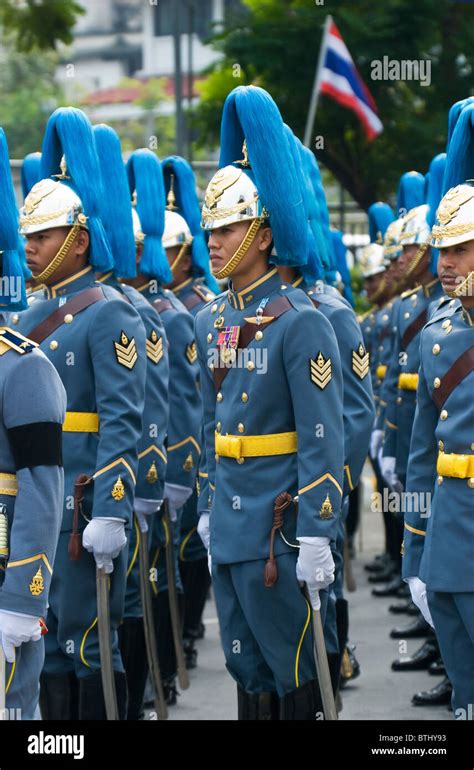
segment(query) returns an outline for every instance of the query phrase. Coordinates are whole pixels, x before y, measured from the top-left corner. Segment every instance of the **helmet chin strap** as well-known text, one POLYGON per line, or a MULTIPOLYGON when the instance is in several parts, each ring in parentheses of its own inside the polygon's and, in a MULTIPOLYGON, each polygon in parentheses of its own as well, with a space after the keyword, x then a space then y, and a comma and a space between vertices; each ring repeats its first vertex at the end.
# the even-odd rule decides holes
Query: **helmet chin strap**
POLYGON ((238 248, 232 257, 228 261, 221 270, 213 273, 214 277, 220 280, 232 274, 247 252, 253 241, 261 225, 264 221, 264 218, 259 217, 252 220, 247 232, 238 248))
POLYGON ((33 282, 35 286, 38 286, 45 283, 56 271, 60 266, 69 252, 72 244, 81 228, 79 225, 73 225, 71 229, 57 253, 53 258, 48 265, 39 275, 35 276, 33 274, 33 282))
POLYGON ((446 294, 452 298, 461 298, 464 296, 474 296, 474 271, 471 271, 467 276, 454 290, 450 291, 446 291, 446 294))
POLYGON ((428 240, 422 244, 415 254, 415 255, 411 261, 406 267, 404 274, 405 279, 406 278, 412 275, 419 266, 425 255, 430 245, 431 241, 431 234, 428 240))
POLYGON ((185 254, 187 250, 189 243, 183 243, 175 259, 170 267, 173 278, 176 279, 176 272, 177 268, 185 254))

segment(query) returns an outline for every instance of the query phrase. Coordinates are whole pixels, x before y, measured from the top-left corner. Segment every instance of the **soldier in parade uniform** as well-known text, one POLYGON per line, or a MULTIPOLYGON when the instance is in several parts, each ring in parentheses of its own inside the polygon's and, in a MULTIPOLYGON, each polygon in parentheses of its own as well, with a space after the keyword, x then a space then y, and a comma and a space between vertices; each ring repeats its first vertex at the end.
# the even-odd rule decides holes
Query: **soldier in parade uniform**
POLYGON ((0 128, 0 194, 2 213, 0 228, 0 557, 0 640, 6 663, 5 679, 0 686, 6 693, 6 706, 10 719, 34 719, 39 697, 39 679, 44 659, 44 642, 42 636, 47 630, 45 622, 53 567, 61 523, 64 477, 62 465, 62 429, 66 404, 65 392, 57 372, 35 343, 9 326, 6 313, 23 309, 26 305, 22 260, 18 250, 18 223, 15 197, 10 172, 6 137, 0 128))
POLYGON ((30 309, 11 318, 13 324, 37 341, 58 371, 67 393, 67 411, 63 429, 65 484, 62 524, 51 588, 45 665, 41 680, 41 711, 45 719, 105 719, 99 646, 96 589, 96 573, 110 573, 109 601, 113 667, 119 714, 124 719, 126 708, 126 681, 118 644, 117 629, 122 619, 126 579, 127 533, 131 525, 138 459, 136 446, 141 436, 145 378, 145 331, 137 311, 112 288, 95 283, 94 270, 105 271, 114 265, 99 213, 100 169, 91 126, 84 113, 71 107, 56 110, 48 121, 42 151, 42 180, 31 189, 20 215, 21 232, 27 239, 26 256, 36 284, 44 287, 32 295, 30 309))
POLYGON ((405 514, 403 576, 409 585, 413 600, 436 632, 447 673, 453 687, 452 705, 457 719, 473 719, 474 687, 474 609, 472 495, 474 476, 472 429, 474 418, 472 393, 474 381, 473 333, 474 323, 474 187, 461 182, 472 175, 472 137, 474 129, 474 108, 468 106, 461 113, 449 145, 444 184, 449 188, 440 203, 432 233, 432 245, 439 250, 438 271, 445 293, 460 302, 449 303, 428 322, 421 334, 417 403, 407 473, 407 492, 428 496, 429 507, 427 511, 420 504, 405 514))
POLYGON ((319 706, 315 684, 315 666, 311 648, 310 607, 301 593, 298 581, 306 582, 314 609, 321 607, 318 592, 334 580, 334 565, 329 544, 336 539, 342 496, 344 456, 342 410, 342 376, 337 342, 332 327, 304 293, 281 282, 276 269, 268 264, 273 241, 278 255, 270 258, 279 265, 303 265, 307 257, 308 224, 300 192, 300 184, 278 109, 268 93, 255 87, 238 87, 226 98, 221 135, 221 167, 207 188, 202 215, 203 226, 210 231, 209 243, 213 272, 217 278, 231 277, 229 290, 208 305, 195 317, 204 410, 204 437, 209 486, 201 492, 199 532, 210 550, 213 584, 227 668, 238 684, 239 719, 314 719, 319 706), (244 144, 244 158, 233 164, 244 144), (298 494, 298 513, 291 500, 298 494))
MULTIPOLYGON (((194 173, 185 159, 178 156, 171 156, 162 160, 162 164, 167 200, 164 246, 174 281, 168 286, 193 316, 221 291, 210 271, 209 253, 201 226, 201 212, 195 186, 194 173)), ((210 585, 210 577, 207 560, 207 552, 197 532, 199 518, 197 508, 197 487, 207 476, 201 458, 196 485, 182 510, 180 533, 179 565, 184 594, 183 642, 187 667, 194 668, 197 664, 197 652, 194 642, 203 635, 202 615, 210 585)))
MULTIPOLYGON (((349 622, 347 602, 343 595, 343 551, 345 536, 345 521, 348 509, 348 496, 358 483, 367 452, 375 414, 369 370, 369 357, 363 345, 362 334, 354 313, 347 300, 324 281, 324 259, 328 268, 335 266, 331 254, 333 247, 330 231, 326 230, 320 208, 326 201, 316 199, 316 193, 311 180, 319 178, 319 171, 314 154, 297 142, 295 152, 301 154, 295 158, 306 172, 301 175, 303 198, 308 208, 308 217, 311 224, 309 257, 306 265, 299 269, 292 267, 280 267, 279 272, 283 280, 303 290, 311 299, 314 305, 330 322, 337 337, 343 376, 344 432, 345 457, 344 472, 344 498, 336 543, 333 553, 335 564, 335 584, 331 586, 324 627, 328 658, 334 690, 337 692, 342 659, 347 643, 349 622)), ((295 142, 293 134, 289 131, 289 142, 295 142)))
MULTIPOLYGON (((171 219, 165 216, 165 191, 162 169, 157 156, 148 149, 133 152, 127 163, 130 192, 136 194, 136 209, 144 233, 143 252, 138 267, 138 276, 133 279, 125 279, 126 283, 133 285, 161 316, 169 346, 169 417, 167 441, 167 460, 164 495, 169 501, 172 522, 176 579, 178 597, 182 603, 182 589, 178 567, 180 536, 180 517, 183 506, 191 495, 194 487, 201 453, 201 439, 202 409, 197 380, 199 372, 192 316, 172 291, 163 287, 172 282, 172 274, 165 251, 166 239, 171 233, 171 219)), ((171 706, 175 702, 177 693, 175 685, 177 663, 171 630, 171 623, 165 552, 170 533, 162 517, 155 517, 151 539, 151 566, 157 569, 157 582, 152 584, 154 595, 153 602, 156 618, 159 661, 166 695, 171 706)))
MULTIPOLYGON (((127 278, 136 277, 136 243, 133 223, 139 216, 131 207, 128 182, 121 151, 120 140, 113 129, 105 125, 94 126, 95 140, 101 163, 104 194, 102 198, 103 220, 114 258, 114 269, 99 276, 98 281, 116 289, 137 311, 145 328, 146 346, 141 352, 146 362, 146 378, 142 436, 138 444, 138 466, 133 509, 135 514, 128 545, 127 583, 123 623, 119 627, 120 648, 127 677, 128 691, 127 719, 135 720, 140 718, 148 669, 148 662, 144 629, 142 600, 140 592, 139 551, 142 546, 143 534, 153 527, 153 520, 163 501, 166 470, 166 440, 168 425, 168 390, 169 378, 168 345, 161 317, 146 299, 133 287, 119 282, 118 277, 127 278)), ((136 222, 136 236, 140 245, 144 243, 140 224, 136 222)))

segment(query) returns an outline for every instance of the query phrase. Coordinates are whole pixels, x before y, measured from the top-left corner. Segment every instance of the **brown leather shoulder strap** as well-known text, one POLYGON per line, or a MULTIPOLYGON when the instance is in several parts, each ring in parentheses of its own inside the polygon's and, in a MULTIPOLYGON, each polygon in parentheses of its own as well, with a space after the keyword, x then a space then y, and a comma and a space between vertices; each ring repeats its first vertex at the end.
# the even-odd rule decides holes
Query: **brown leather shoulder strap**
POLYGON ((474 345, 464 351, 464 352, 452 365, 442 379, 440 387, 432 391, 432 399, 440 411, 449 396, 453 391, 467 375, 474 371, 474 345))
POLYGON ((423 327, 427 322, 428 318, 428 308, 425 308, 410 325, 406 328, 402 338, 402 349, 406 349, 406 348, 416 335, 420 332, 423 327))
POLYGON ((74 316, 88 307, 105 298, 101 287, 92 287, 74 296, 51 314, 33 329, 28 335, 28 338, 39 344, 42 342, 64 323, 64 319, 66 315, 70 314, 74 316))
POLYGON ((171 309, 175 310, 176 309, 170 300, 159 298, 152 303, 156 311, 160 314, 167 310, 171 309))
MULTIPOLYGON (((290 301, 284 296, 280 296, 264 308, 263 317, 270 317, 273 319, 264 323, 262 328, 266 328, 292 307, 290 301)), ((238 345, 239 350, 246 348, 254 337, 259 327, 257 323, 246 322, 240 329, 238 345)), ((213 373, 213 377, 216 390, 219 390, 223 381, 231 369, 225 366, 215 366, 213 373)))

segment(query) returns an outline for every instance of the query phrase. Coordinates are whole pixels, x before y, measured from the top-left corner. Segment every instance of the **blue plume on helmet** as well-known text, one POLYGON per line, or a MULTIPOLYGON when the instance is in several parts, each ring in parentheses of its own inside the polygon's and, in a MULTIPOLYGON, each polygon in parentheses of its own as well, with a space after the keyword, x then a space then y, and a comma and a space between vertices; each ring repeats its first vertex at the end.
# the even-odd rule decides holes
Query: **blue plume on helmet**
POLYGON ((458 117, 451 139, 448 150, 443 182, 443 194, 447 192, 449 189, 474 178, 474 103, 468 105, 463 108, 458 117))
POLYGON ((304 206, 306 213, 308 233, 308 240, 307 261, 305 265, 301 265, 299 269, 304 278, 307 283, 312 283, 319 278, 323 278, 324 272, 320 258, 320 246, 317 240, 321 240, 316 201, 315 197, 306 167, 301 143, 295 136, 289 126, 284 123, 284 128, 289 145, 290 150, 295 166, 298 170, 298 177, 304 206))
POLYGON ((397 216, 402 216, 412 209, 423 204, 424 200, 424 193, 425 183, 424 176, 420 173, 415 171, 411 171, 403 174, 400 179, 397 196, 397 216))
POLYGON ((449 111, 448 122, 448 127, 447 150, 448 151, 452 136, 460 114, 465 107, 474 104, 474 95, 469 97, 461 100, 453 104, 449 111))
POLYGON ((162 242, 166 201, 162 167, 159 159, 152 151, 146 148, 142 148, 134 151, 128 160, 126 167, 130 192, 136 192, 136 208, 145 237, 139 271, 152 277, 164 284, 172 283, 173 278, 162 242))
POLYGON ((162 165, 166 195, 170 192, 171 179, 173 175, 173 189, 175 197, 175 204, 179 213, 186 221, 193 237, 191 248, 192 263, 195 273, 203 277, 208 288, 217 294, 221 291, 217 282, 211 272, 208 246, 201 225, 201 209, 197 194, 194 173, 189 163, 182 157, 175 155, 162 159, 162 165))
MULTIPOLYGON (((425 202, 429 207, 427 218, 428 223, 431 229, 436 221, 436 212, 442 197, 443 181, 446 162, 447 157, 446 153, 440 153, 433 158, 430 164, 429 171, 427 175, 428 181, 426 192, 425 202)), ((435 276, 437 273, 437 266, 439 254, 437 249, 431 247, 430 270, 435 276)))
POLYGON ((335 282, 335 262, 330 232, 329 215, 325 193, 317 160, 313 152, 304 146, 303 151, 307 171, 315 199, 316 211, 315 218, 318 223, 318 236, 319 252, 321 261, 326 278, 332 282, 335 282))
POLYGON ((221 137, 220 168, 242 158, 242 147, 245 139, 249 159, 261 202, 268 211, 279 265, 300 266, 307 263, 308 229, 298 176, 286 137, 280 112, 272 97, 263 89, 253 86, 238 86, 228 95, 224 104, 221 127, 221 137))
POLYGON ((331 230, 331 236, 333 244, 333 250, 335 254, 337 269, 341 276, 344 286, 343 295, 354 307, 354 302, 351 285, 351 277, 346 258, 347 249, 343 240, 343 233, 339 230, 331 230))
POLYGON ((90 262, 97 271, 106 271, 113 268, 113 259, 100 214, 100 201, 103 194, 100 164, 96 149, 92 126, 86 114, 77 108, 65 107, 56 109, 48 120, 43 141, 41 164, 41 177, 46 178, 60 173, 61 157, 65 155, 69 180, 61 180, 62 184, 68 185, 74 190, 81 200, 87 220, 90 242, 90 262))
POLYGON ((111 248, 114 262, 114 272, 117 277, 132 278, 136 276, 136 249, 133 228, 131 201, 127 175, 122 157, 120 140, 113 128, 104 124, 94 126, 94 133, 97 151, 101 162, 103 195, 100 202, 101 206, 101 216, 111 248))
POLYGON ((18 213, 14 189, 11 174, 7 140, 4 131, 0 127, 0 259, 2 267, 2 278, 7 280, 2 280, 0 288, 0 311, 3 309, 8 311, 25 309, 27 305, 23 266, 25 258, 19 252, 21 245, 18 235, 18 213))
POLYGON ((391 208, 388 204, 381 202, 377 202, 368 207, 369 230, 370 242, 382 244, 385 233, 389 225, 395 219, 394 214, 391 208))
POLYGON ((26 155, 21 166, 21 181, 23 196, 25 199, 31 189, 41 178, 41 152, 34 152, 26 155))

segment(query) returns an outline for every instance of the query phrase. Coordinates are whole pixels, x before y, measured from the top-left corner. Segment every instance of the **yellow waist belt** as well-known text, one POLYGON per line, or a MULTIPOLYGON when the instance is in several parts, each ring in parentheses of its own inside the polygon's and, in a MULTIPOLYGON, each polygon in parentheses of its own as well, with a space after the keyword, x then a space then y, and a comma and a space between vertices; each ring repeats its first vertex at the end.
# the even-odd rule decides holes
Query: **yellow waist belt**
POLYGON ((399 389, 410 390, 417 390, 419 377, 418 373, 403 373, 399 375, 398 386, 399 389))
POLYGON ((474 455, 462 454, 446 454, 442 452, 439 452, 437 462, 437 471, 440 476, 443 476, 457 478, 467 478, 474 477, 474 455))
POLYGON ((71 412, 67 411, 65 419, 62 428, 64 432, 79 432, 94 433, 99 431, 99 417, 97 413, 81 412, 71 412))
POLYGON ((381 364, 377 366, 376 370, 376 374, 377 378, 382 379, 384 379, 385 375, 386 375, 387 367, 386 365, 381 365, 381 364))
POLYGON ((253 436, 244 436, 224 435, 215 432, 215 450, 217 455, 237 459, 249 457, 280 455, 295 453, 297 450, 297 436, 296 432, 291 432, 272 434, 268 434, 253 436))
POLYGON ((18 486, 16 475, 11 473, 0 473, 0 494, 6 495, 17 496, 18 486))

